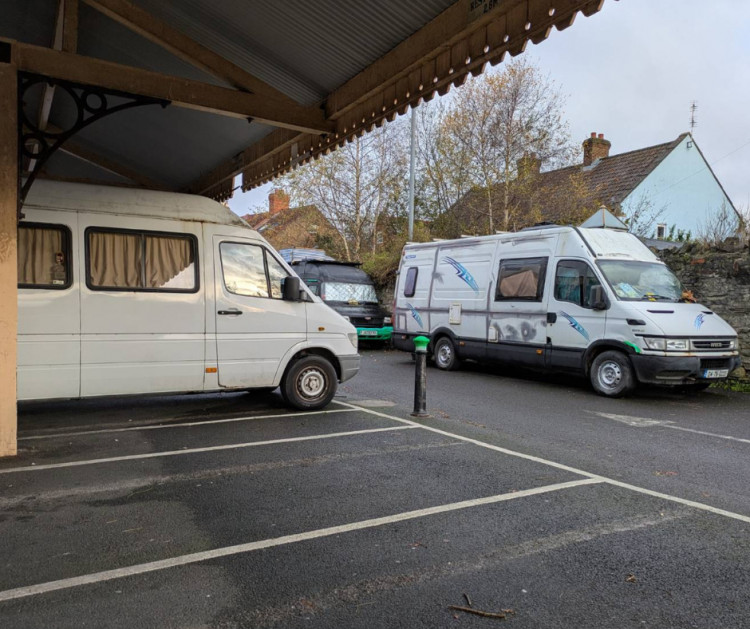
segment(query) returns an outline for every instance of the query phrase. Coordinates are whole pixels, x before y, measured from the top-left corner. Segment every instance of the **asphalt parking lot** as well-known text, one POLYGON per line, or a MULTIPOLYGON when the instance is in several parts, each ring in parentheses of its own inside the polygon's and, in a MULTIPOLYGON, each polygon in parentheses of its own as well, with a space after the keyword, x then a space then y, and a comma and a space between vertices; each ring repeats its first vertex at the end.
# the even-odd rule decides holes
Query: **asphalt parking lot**
POLYGON ((29 405, 20 409, 20 456, 0 463, 0 624, 4 627, 484 627, 504 621, 522 627, 744 627, 750 622, 750 604, 744 595, 750 586, 750 516, 663 492, 503 446, 431 420, 416 422, 389 399, 363 399, 352 392, 318 413, 289 413, 277 394, 243 394, 29 405))

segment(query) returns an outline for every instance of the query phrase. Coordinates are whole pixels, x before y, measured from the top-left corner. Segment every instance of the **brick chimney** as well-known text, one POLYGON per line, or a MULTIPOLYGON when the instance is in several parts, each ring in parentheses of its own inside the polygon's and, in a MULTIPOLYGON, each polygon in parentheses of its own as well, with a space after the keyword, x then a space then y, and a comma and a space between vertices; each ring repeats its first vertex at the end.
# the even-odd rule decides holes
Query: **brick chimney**
POLYGON ((519 178, 531 175, 539 174, 541 168, 542 160, 535 155, 526 153, 521 159, 517 160, 517 169, 519 178))
POLYGON ((604 139, 604 134, 597 134, 593 132, 590 137, 583 142, 583 166, 589 166, 597 160, 607 158, 609 155, 611 144, 608 140, 604 139))
POLYGON ((276 188, 268 195, 269 207, 269 213, 273 214, 289 208, 289 196, 280 188, 276 188))

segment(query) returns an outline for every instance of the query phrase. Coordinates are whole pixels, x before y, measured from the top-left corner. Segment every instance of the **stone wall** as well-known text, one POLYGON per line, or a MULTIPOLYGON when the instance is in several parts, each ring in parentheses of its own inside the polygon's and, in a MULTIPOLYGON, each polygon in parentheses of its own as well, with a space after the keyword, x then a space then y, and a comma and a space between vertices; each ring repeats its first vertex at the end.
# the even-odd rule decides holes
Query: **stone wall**
POLYGON ((656 252, 661 258, 679 277, 686 289, 691 290, 697 301, 709 307, 732 325, 739 335, 740 349, 745 369, 750 371, 750 251, 747 246, 732 245, 712 247, 696 244, 689 244, 678 250, 669 250, 656 252))

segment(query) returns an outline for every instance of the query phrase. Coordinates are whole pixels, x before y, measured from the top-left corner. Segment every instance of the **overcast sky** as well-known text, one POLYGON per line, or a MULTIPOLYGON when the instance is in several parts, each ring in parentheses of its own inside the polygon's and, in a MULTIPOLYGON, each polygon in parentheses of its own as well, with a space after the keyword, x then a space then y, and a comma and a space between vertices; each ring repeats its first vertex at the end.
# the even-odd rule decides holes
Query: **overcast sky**
MULTIPOLYGON (((530 44, 524 54, 556 83, 567 97, 566 113, 573 139, 581 142, 593 132, 602 133, 612 142, 611 155, 670 141, 690 129, 690 104, 697 101, 695 140, 736 207, 741 210, 750 206, 750 0, 606 0, 602 10, 590 18, 579 15, 571 28, 561 32, 553 30, 549 39, 536 46, 530 44)), ((272 186, 267 185, 244 194, 237 192, 229 206, 240 215, 267 203, 267 195, 272 186)))

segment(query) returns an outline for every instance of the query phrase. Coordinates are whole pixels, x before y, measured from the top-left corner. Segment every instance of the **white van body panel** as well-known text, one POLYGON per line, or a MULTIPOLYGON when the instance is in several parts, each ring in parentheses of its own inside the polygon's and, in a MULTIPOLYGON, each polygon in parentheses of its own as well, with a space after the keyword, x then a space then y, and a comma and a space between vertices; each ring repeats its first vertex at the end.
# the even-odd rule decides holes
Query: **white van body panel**
POLYGON ((638 272, 639 284, 653 285, 643 279, 648 275, 667 276, 666 266, 633 234, 616 230, 546 226, 521 232, 405 245, 397 279, 394 309, 394 346, 405 351, 413 351, 412 339, 418 334, 427 334, 433 342, 444 336, 451 340, 458 358, 499 361, 512 365, 587 373, 595 357, 603 351, 616 351, 628 357, 640 381, 661 384, 691 384, 724 377, 740 364, 735 331, 720 317, 702 305, 660 295, 655 292, 634 293, 627 274, 638 272), (499 291, 500 274, 512 275, 514 271, 533 274, 536 294, 499 291), (413 296, 404 295, 407 279, 417 273, 413 296), (607 307, 593 307, 596 289, 604 297, 607 307), (607 273, 620 274, 615 286, 610 284, 607 273), (670 340, 669 350, 658 346, 670 340))
POLYGON ((19 288, 18 367, 18 400, 88 397, 92 396, 197 391, 278 386, 290 361, 302 351, 328 355, 334 362, 342 381, 356 374, 360 360, 351 338, 357 333, 350 324, 311 295, 302 284, 308 302, 266 297, 248 297, 230 293, 224 284, 219 249, 221 242, 240 242, 259 247, 289 275, 295 274, 259 234, 225 207, 204 197, 79 184, 37 181, 24 207, 23 225, 62 226, 68 231, 70 286, 19 288), (96 230, 148 233, 188 239, 195 255, 193 262, 162 286, 182 288, 181 292, 135 289, 105 289, 91 285, 87 275, 87 241, 96 230), (219 315, 218 311, 236 309, 243 314, 234 316, 219 315))

